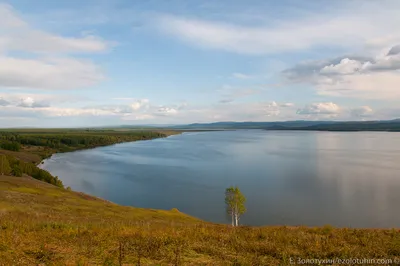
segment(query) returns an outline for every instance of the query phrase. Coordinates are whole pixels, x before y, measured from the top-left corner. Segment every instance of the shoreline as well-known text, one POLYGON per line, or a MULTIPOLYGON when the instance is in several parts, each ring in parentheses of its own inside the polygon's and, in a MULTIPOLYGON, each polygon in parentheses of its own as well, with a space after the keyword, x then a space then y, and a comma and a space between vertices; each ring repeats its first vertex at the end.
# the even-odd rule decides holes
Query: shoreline
POLYGON ((176 130, 171 130, 135 131, 131 130, 122 132, 115 130, 106 130, 91 131, 87 130, 79 131, 67 132, 60 130, 50 130, 43 129, 32 131, 22 131, 0 132, 0 136, 3 141, 8 144, 9 149, 0 149, 0 155, 9 156, 8 161, 12 164, 9 170, 11 175, 17 175, 26 174, 35 178, 60 187, 64 187, 61 180, 45 169, 43 164, 55 154, 73 152, 131 142, 164 138, 174 135, 180 134, 184 131, 176 130))
MULTIPOLYGON (((45 163, 45 161, 51 159, 52 156, 56 154, 60 154, 71 153, 76 152, 89 150, 98 148, 111 146, 121 144, 131 143, 141 141, 149 141, 157 139, 167 138, 171 136, 178 135, 180 135, 185 132, 184 131, 173 134, 169 134, 163 137, 158 137, 149 139, 141 140, 127 141, 117 142, 112 144, 100 145, 92 147, 79 149, 81 148, 69 151, 61 151, 55 152, 51 154, 46 158, 43 159, 37 163, 35 165, 39 168, 47 171, 47 170, 42 168, 41 165, 45 163)), ((52 173, 48 171, 51 174, 53 174, 52 173)))
MULTIPOLYGON (((50 154, 47 158, 43 158, 43 159, 34 165, 39 166, 42 164, 47 160, 51 158, 53 155, 58 154, 70 153, 75 152, 89 150, 104 147, 111 146, 119 144, 131 143, 141 141, 148 141, 158 139, 167 138, 171 136, 178 135, 179 135, 185 132, 186 131, 181 131, 183 132, 178 132, 175 134, 166 134, 166 136, 158 137, 147 139, 143 139, 130 141, 126 141, 116 142, 111 144, 99 145, 91 147, 79 148, 73 150, 67 151, 57 151, 53 153, 50 154)), ((164 134, 166 133, 161 133, 164 134)))

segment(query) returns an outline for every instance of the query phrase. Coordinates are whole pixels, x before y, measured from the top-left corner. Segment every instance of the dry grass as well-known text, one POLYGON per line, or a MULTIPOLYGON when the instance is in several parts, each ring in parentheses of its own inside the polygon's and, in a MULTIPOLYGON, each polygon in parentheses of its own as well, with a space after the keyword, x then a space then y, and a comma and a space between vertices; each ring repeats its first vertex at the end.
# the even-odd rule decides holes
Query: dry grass
POLYGON ((20 178, 0 176, 0 265, 190 265, 289 265, 289 259, 297 257, 306 258, 400 258, 400 233, 396 230, 356 229, 338 229, 327 226, 320 228, 294 227, 247 227, 231 228, 230 226, 207 223, 183 214, 175 210, 165 211, 120 206, 85 194, 64 190, 27 177, 20 178))
POLYGON ((10 155, 20 160, 25 162, 32 163, 36 164, 40 162, 42 157, 36 152, 28 151, 25 150, 25 148, 18 152, 16 151, 12 151, 1 149, 0 150, 0 155, 10 155))

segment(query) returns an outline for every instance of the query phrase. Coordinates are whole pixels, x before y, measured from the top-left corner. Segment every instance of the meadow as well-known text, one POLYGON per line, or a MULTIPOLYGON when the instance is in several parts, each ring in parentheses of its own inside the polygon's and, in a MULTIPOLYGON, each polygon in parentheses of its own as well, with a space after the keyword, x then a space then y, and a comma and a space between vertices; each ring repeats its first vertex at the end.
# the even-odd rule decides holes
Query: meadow
POLYGON ((39 264, 50 265, 283 265, 290 264, 290 259, 303 258, 325 259, 334 258, 370 258, 395 259, 400 257, 400 233, 394 229, 363 229, 335 228, 327 226, 317 228, 277 226, 269 227, 251 227, 241 226, 234 228, 228 225, 208 223, 181 213, 177 210, 155 210, 121 206, 87 195, 67 190, 27 177, 0 176, 0 261, 2 265, 35 265, 39 264))

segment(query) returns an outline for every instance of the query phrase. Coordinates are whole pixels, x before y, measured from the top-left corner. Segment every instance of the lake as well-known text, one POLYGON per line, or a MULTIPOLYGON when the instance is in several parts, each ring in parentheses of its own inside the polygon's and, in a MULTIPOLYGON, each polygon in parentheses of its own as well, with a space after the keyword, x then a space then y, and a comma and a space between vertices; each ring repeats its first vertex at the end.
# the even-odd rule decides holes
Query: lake
POLYGON ((183 212, 208 221, 222 223, 231 223, 225 212, 224 193, 226 187, 237 184, 247 198, 247 212, 241 219, 241 224, 254 225, 297 225, 318 226, 328 224, 341 227, 400 227, 400 134, 383 132, 329 132, 240 130, 237 131, 199 132, 185 133, 155 140, 126 143, 63 154, 55 154, 43 164, 43 168, 60 177, 65 186, 121 204, 145 208, 166 209, 176 208, 183 212))

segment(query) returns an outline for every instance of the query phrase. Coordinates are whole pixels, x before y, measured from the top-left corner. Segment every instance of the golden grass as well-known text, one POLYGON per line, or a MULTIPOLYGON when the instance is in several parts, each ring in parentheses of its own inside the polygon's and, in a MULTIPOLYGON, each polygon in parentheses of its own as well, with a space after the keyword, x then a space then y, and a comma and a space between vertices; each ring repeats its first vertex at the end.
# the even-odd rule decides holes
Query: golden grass
POLYGON ((0 265, 180 265, 286 265, 294 258, 380 258, 400 258, 400 234, 398 230, 358 229, 340 229, 327 226, 320 228, 296 227, 245 227, 233 228, 229 226, 204 222, 174 210, 168 211, 136 208, 117 205, 107 201, 81 193, 66 190, 26 177, 16 177, 0 176, 0 265))

